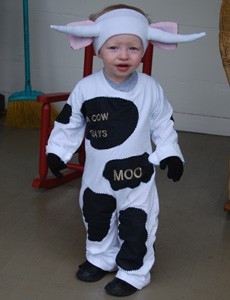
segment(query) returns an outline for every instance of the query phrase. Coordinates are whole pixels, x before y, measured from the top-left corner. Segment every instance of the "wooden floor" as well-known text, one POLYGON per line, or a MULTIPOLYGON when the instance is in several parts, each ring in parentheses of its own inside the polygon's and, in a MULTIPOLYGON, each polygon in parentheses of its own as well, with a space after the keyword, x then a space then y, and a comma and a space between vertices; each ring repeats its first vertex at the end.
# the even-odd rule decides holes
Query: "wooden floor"
MULTIPOLYGON (((48 190, 37 190, 31 187, 32 180, 38 175, 38 150, 39 134, 38 130, 5 128, 1 123, 0 134, 0 153, 1 161, 0 176, 1 180, 0 193, 0 300, 81 300, 110 299, 114 298, 105 294, 104 286, 115 274, 110 274, 98 283, 84 283, 75 279, 75 272, 78 265, 84 261, 85 241, 85 233, 78 204, 78 197, 80 185, 80 180, 76 180, 64 186, 48 190)), ((156 248, 157 254, 156 263, 152 270, 152 284, 127 299, 182 300, 230 300, 230 217, 223 209, 227 196, 227 185, 228 159, 230 151, 230 138, 216 136, 179 132, 180 142, 186 161, 184 176, 182 180, 178 183, 169 182, 164 171, 158 171, 157 180, 161 205, 160 220, 156 248)))

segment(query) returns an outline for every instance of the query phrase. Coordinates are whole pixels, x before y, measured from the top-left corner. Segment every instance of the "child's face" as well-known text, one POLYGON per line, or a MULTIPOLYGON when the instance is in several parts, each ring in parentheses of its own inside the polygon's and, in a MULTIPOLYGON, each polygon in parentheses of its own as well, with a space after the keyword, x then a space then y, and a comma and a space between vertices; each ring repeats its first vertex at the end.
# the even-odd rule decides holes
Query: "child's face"
POLYGON ((104 64, 104 70, 105 74, 109 79, 118 84, 128 78, 131 73, 137 69, 141 61, 143 54, 143 47, 142 42, 140 38, 134 35, 126 34, 117 35, 113 36, 107 40, 101 48, 99 52, 98 57, 102 59, 104 64))

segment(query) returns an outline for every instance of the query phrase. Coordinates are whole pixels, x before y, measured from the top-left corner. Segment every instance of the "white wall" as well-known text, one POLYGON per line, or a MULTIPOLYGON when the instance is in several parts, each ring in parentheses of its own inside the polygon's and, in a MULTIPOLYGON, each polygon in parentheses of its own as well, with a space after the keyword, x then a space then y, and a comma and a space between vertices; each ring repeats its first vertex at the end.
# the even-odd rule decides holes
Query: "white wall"
MULTIPOLYGON (((33 90, 45 92, 71 91, 77 81, 82 77, 83 51, 75 52, 69 48, 66 36, 49 29, 49 24, 65 24, 72 21, 86 19, 91 12, 97 11, 110 4, 123 3, 138 6, 148 13, 153 21, 175 21, 179 23, 181 33, 190 33, 206 31, 207 35, 204 39, 188 44, 179 45, 178 49, 173 52, 166 52, 155 48, 153 67, 153 75, 161 84, 174 107, 176 124, 177 129, 181 130, 230 136, 230 90, 221 61, 218 42, 219 26, 219 11, 222 0, 136 0, 132 1, 80 0, 29 0, 31 82, 33 90)), ((24 59, 22 1, 14 0, 0 0, 0 36, 1 40, 0 55, 0 93, 4 94, 6 98, 14 92, 24 90, 24 59)))

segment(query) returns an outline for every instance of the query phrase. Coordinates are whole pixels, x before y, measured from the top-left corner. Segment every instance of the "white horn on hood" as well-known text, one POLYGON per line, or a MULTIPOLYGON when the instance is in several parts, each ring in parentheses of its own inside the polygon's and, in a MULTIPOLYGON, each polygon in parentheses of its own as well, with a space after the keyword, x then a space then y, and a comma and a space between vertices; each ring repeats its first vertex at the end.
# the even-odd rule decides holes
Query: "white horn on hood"
POLYGON ((199 33, 184 35, 171 33, 155 28, 150 27, 148 28, 148 32, 147 39, 150 41, 154 41, 164 43, 182 43, 191 42, 201 38, 205 36, 207 34, 204 32, 199 33))
POLYGON ((54 29, 60 32, 66 33, 73 36, 82 37, 95 37, 99 36, 100 32, 100 27, 93 22, 92 21, 92 25, 68 25, 64 26, 50 25, 50 29, 54 29))

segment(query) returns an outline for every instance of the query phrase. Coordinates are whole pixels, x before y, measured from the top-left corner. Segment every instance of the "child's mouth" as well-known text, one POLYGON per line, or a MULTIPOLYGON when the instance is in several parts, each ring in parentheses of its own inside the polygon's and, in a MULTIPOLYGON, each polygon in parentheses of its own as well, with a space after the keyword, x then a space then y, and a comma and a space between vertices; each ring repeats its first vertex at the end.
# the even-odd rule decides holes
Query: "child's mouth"
POLYGON ((119 70, 120 71, 124 72, 128 70, 129 69, 129 65, 125 64, 119 64, 117 67, 119 70))

